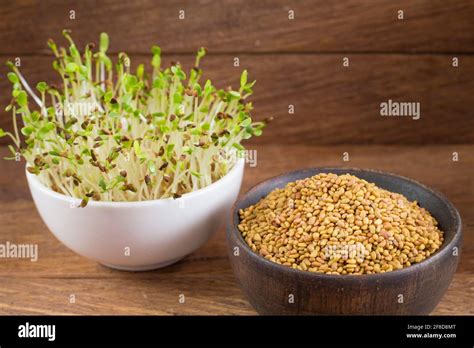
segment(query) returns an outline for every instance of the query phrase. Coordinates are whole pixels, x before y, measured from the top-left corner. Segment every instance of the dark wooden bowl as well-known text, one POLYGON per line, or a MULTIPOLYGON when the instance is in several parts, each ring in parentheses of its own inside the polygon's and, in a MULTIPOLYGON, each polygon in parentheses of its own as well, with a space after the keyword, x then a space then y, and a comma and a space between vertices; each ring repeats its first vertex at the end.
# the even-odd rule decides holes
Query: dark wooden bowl
POLYGON ((418 315, 429 314, 437 305, 451 282, 459 260, 461 247, 462 225, 460 215, 454 206, 441 194, 413 180, 396 175, 378 171, 349 168, 313 168, 293 172, 270 179, 254 187, 241 197, 233 206, 227 229, 227 235, 230 262, 243 292, 251 304, 261 315, 305 315, 312 314, 335 315, 418 315), (329 275, 297 270, 267 260, 250 249, 242 237, 237 227, 240 219, 238 213, 239 209, 247 207, 257 202, 275 188, 282 188, 289 182, 315 175, 322 172, 340 174, 349 173, 373 183, 382 188, 405 195, 411 201, 416 200, 436 218, 445 238, 443 245, 435 254, 423 261, 406 268, 385 273, 366 275, 329 275))

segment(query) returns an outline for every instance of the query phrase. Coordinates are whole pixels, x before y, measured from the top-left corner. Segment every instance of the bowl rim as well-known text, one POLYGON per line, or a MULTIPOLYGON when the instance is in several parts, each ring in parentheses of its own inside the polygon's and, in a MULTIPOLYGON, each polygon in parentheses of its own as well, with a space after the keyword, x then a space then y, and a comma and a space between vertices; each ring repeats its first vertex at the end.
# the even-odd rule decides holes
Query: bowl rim
MULTIPOLYGON (((445 195, 413 179, 396 174, 375 169, 367 169, 356 167, 333 166, 331 167, 310 167, 283 173, 269 178, 253 186, 236 200, 231 209, 229 219, 227 233, 235 235, 237 241, 256 263, 261 263, 278 271, 298 276, 312 278, 310 279, 349 281, 372 280, 386 279, 411 274, 426 267, 445 256, 461 239, 462 233, 462 219, 457 209, 445 195), (455 218, 455 232, 451 240, 448 244, 443 244, 434 254, 418 263, 416 263, 404 268, 382 273, 354 275, 355 274, 329 274, 316 272, 312 272, 291 268, 266 259, 251 249, 243 238, 235 223, 234 218, 236 214, 239 221, 237 207, 248 195, 253 193, 268 183, 284 178, 291 175, 322 170, 328 171, 335 170, 346 170, 363 172, 367 172, 404 180, 416 185, 434 195, 449 206, 450 214, 455 218)), ((460 258, 460 249, 457 257, 460 258)), ((457 248, 461 249, 460 243, 457 248)))
MULTIPOLYGON (((239 171, 244 170, 245 164, 245 158, 239 158, 234 164, 232 168, 222 177, 209 185, 200 189, 183 194, 181 197, 175 199, 171 197, 151 200, 135 201, 98 201, 90 200, 87 205, 87 207, 91 207, 95 206, 100 207, 135 207, 146 206, 156 204, 169 204, 181 199, 192 198, 204 194, 220 185, 229 179, 229 177, 239 171)), ((46 186, 38 179, 37 175, 31 173, 26 170, 27 164, 25 170, 27 180, 30 184, 35 186, 41 192, 51 197, 70 203, 75 201, 79 201, 82 199, 56 192, 46 186)))

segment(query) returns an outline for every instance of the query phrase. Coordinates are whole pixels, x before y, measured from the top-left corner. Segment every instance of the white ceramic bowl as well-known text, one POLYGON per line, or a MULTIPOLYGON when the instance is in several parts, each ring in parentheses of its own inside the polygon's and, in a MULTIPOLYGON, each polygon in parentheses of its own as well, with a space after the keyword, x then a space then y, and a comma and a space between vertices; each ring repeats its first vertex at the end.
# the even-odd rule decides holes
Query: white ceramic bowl
POLYGON ((238 196, 242 181, 245 161, 241 158, 227 175, 209 186, 184 195, 178 199, 167 199, 133 202, 102 202, 90 201, 85 208, 78 208, 79 200, 55 192, 44 186, 35 175, 26 172, 27 179, 34 202, 43 220, 53 234, 70 249, 83 256, 110 267, 122 270, 141 271, 164 267, 178 261, 199 248, 208 240, 213 233, 223 225, 232 205, 238 196))

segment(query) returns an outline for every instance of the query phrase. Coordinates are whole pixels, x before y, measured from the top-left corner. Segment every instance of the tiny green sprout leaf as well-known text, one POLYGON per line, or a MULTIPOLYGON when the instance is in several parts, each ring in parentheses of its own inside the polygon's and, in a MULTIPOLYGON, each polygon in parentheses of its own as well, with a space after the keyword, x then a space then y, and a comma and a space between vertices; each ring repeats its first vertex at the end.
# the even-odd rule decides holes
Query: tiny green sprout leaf
POLYGON ((113 97, 113 92, 111 91, 109 91, 105 93, 104 96, 104 101, 108 103, 111 102, 111 101, 113 97))
POLYGON ((137 85, 138 81, 136 76, 130 74, 126 74, 124 77, 124 85, 126 86, 127 90, 129 90, 133 88, 137 85))
POLYGON ((99 179, 99 183, 98 183, 100 188, 102 189, 102 192, 106 192, 107 190, 107 186, 103 178, 102 177, 99 179))
POLYGON ((152 54, 153 54, 152 61, 151 63, 154 68, 159 68, 161 64, 161 51, 160 47, 156 46, 153 46, 151 50, 152 54))
POLYGON ((34 128, 31 126, 24 126, 26 127, 22 127, 21 132, 23 135, 28 136, 30 135, 34 132, 34 128))
POLYGON ((14 83, 12 84, 19 83, 19 79, 17 75, 13 72, 9 72, 7 75, 8 78, 10 82, 14 83))
POLYGON ((52 39, 48 39, 47 42, 48 47, 54 52, 56 53, 57 51, 57 47, 55 43, 52 39))
POLYGON ((71 45, 69 49, 72 57, 74 58, 78 58, 80 57, 80 53, 79 52, 75 46, 76 45, 71 45))
POLYGON ((5 137, 7 134, 1 127, 0 130, 0 138, 5 137))
POLYGON ((139 66, 138 64, 137 71, 137 75, 138 79, 142 79, 144 75, 144 71, 145 69, 144 64, 140 64, 139 66))
POLYGON ((67 64, 65 68, 65 71, 68 73, 74 73, 79 70, 79 69, 78 65, 72 62, 71 62, 67 63, 67 64))
POLYGON ((99 48, 102 53, 104 53, 108 50, 109 44, 109 38, 107 33, 103 32, 100 35, 100 46, 99 48))
POLYGON ((240 82, 241 87, 244 88, 247 82, 248 73, 247 70, 244 70, 241 75, 240 82))
POLYGON ((190 155, 193 153, 193 149, 191 147, 187 146, 183 146, 182 148, 182 152, 190 155))
POLYGON ((161 53, 161 49, 160 47, 155 45, 156 46, 152 46, 151 51, 153 55, 160 55, 161 53))
POLYGON ((206 49, 203 47, 202 47, 198 50, 195 63, 195 67, 199 67, 200 61, 205 55, 206 53, 206 49))
POLYGON ((55 127, 54 123, 50 122, 46 124, 46 125, 39 129, 39 130, 36 135, 36 138, 40 140, 44 140, 46 136, 49 132, 55 128, 55 127))
POLYGON ((233 143, 232 146, 236 149, 240 151, 244 151, 245 149, 242 145, 237 143, 233 143))
POLYGON ((168 144, 166 147, 166 151, 167 155, 170 155, 173 151, 174 148, 174 144, 168 144))
POLYGON ((241 126, 243 127, 247 127, 247 126, 251 125, 252 120, 250 120, 252 119, 248 117, 246 118, 241 122, 241 126))
POLYGON ((150 160, 149 162, 148 160, 148 169, 152 175, 156 174, 156 166, 155 162, 150 160))
POLYGON ((47 89, 47 84, 44 82, 39 82, 36 86, 37 90, 42 93, 44 93, 47 89))
POLYGON ((233 99, 240 99, 241 97, 240 93, 236 91, 229 91, 228 93, 232 100, 233 99))
POLYGON ((142 151, 141 150, 140 143, 138 141, 134 141, 133 143, 133 147, 136 155, 141 155, 142 151))
POLYGON ((17 102, 20 107, 24 107, 27 106, 27 95, 25 91, 19 91, 17 95, 16 96, 17 102))
POLYGON ((179 104, 181 103, 183 99, 183 95, 177 93, 173 95, 173 100, 175 104, 179 104))

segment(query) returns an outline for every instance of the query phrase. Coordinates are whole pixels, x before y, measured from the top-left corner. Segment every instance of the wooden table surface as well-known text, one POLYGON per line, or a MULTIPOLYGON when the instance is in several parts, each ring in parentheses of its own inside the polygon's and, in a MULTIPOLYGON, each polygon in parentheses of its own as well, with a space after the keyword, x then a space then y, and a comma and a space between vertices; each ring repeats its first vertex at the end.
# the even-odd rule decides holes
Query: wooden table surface
MULTIPOLYGON (((39 258, 37 262, 21 259, 0 259, 0 314, 178 314, 231 315, 256 314, 244 297, 237 285, 228 261, 224 230, 220 230, 205 246, 180 262, 165 269, 150 272, 132 273, 112 270, 74 254, 53 237, 39 217, 29 193, 23 171, 23 163, 0 161, 0 242, 39 244, 39 258), (71 295, 75 296, 75 303, 70 303, 71 295)), ((287 171, 309 166, 347 166, 371 168, 389 171, 414 178, 444 193, 459 209, 464 221, 464 245, 458 270, 449 289, 433 313, 441 315, 474 314, 474 181, 473 177, 474 159, 474 145, 405 146, 391 145, 283 146, 250 143, 247 147, 257 150, 258 162, 255 168, 247 167, 242 192, 264 179, 287 171), (350 162, 344 162, 341 155, 345 152, 349 153, 350 162), (452 152, 459 153, 459 161, 452 162, 452 152)), ((2 158, 6 153, 6 149, 0 146, 0 154, 2 158)))

